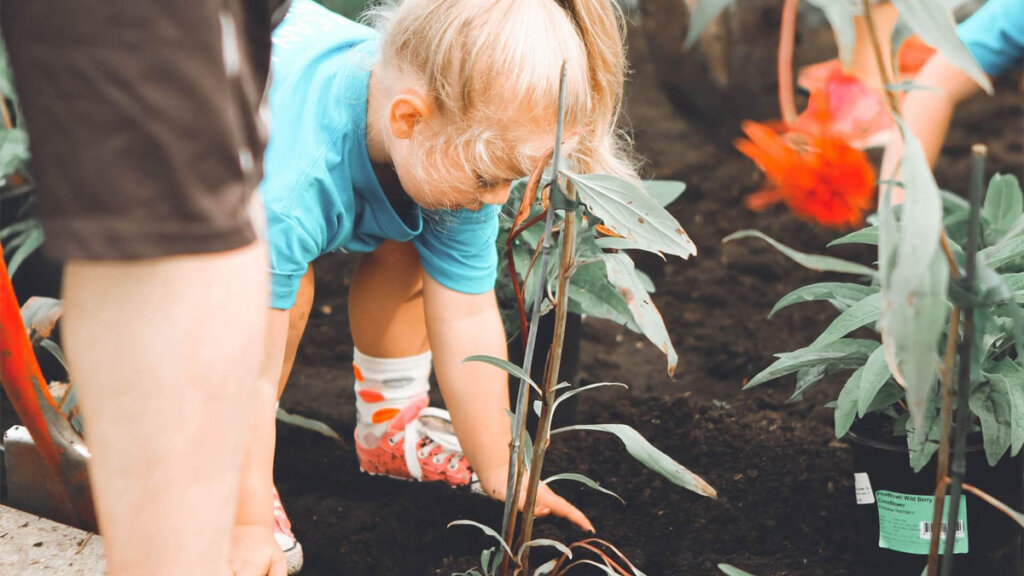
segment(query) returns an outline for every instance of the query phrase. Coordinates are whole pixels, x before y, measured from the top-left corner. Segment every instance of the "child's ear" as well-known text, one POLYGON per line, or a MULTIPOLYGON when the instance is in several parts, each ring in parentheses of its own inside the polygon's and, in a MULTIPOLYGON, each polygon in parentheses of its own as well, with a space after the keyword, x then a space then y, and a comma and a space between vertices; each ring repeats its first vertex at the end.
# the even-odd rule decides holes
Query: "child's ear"
POLYGON ((396 96, 391 102, 388 120, 391 133, 396 139, 411 139, 415 127, 427 119, 431 113, 429 103, 421 93, 409 91, 396 96))

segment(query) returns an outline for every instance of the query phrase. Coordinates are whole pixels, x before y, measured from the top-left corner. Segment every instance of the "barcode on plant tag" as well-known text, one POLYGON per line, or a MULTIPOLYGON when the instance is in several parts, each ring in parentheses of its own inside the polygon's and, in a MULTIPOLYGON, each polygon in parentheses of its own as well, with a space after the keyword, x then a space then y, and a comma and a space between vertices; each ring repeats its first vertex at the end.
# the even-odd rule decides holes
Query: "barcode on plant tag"
MULTIPOLYGON (((919 525, 921 539, 931 539, 933 522, 920 522, 919 525)), ((957 521, 955 538, 960 539, 964 537, 965 531, 964 521, 957 521)), ((948 522, 944 521, 941 524, 941 530, 940 539, 945 539, 948 533, 948 522)))

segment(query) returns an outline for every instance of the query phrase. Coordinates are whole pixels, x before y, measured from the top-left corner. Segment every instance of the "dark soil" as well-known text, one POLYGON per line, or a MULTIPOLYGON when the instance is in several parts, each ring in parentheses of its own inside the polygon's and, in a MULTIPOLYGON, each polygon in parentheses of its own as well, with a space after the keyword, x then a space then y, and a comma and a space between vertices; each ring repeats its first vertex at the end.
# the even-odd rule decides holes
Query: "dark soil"
MULTIPOLYGON (((773 354, 803 346, 834 316, 828 305, 808 304, 785 310, 772 320, 765 318, 773 303, 788 291, 823 277, 800 268, 755 239, 721 245, 721 238, 737 230, 755 228, 801 250, 820 252, 836 234, 795 219, 782 208, 756 215, 742 208, 742 198, 759 187, 760 173, 724 139, 702 128, 700 119, 682 117, 659 89, 642 36, 632 33, 631 59, 635 70, 626 98, 628 121, 650 177, 687 181, 688 191, 671 209, 700 248, 700 255, 688 261, 638 258, 659 289, 654 296, 681 357, 674 381, 666 375, 664 357, 645 340, 617 325, 596 321, 584 322, 580 382, 621 381, 632 388, 591 394, 577 409, 580 423, 628 423, 642 432, 652 443, 706 479, 720 494, 714 501, 680 489, 634 462, 614 437, 576 432, 554 438, 545 472, 579 471, 595 479, 627 500, 624 507, 611 497, 565 483, 556 488, 592 518, 599 536, 617 546, 649 576, 718 574, 717 563, 731 563, 758 575, 857 575, 858 550, 850 448, 833 438, 832 411, 822 406, 836 395, 840 381, 824 381, 800 403, 786 404, 792 381, 741 392, 743 382, 771 362, 773 354)), ((372 478, 359 473, 351 436, 355 420, 350 338, 347 327, 347 279, 355 262, 350 256, 332 255, 316 263, 317 299, 282 406, 288 411, 325 421, 344 437, 341 443, 292 426, 279 425, 276 481, 306 555, 305 575, 445 575, 474 566, 481 550, 494 544, 469 527, 445 528, 454 519, 469 519, 497 527, 502 509, 498 503, 443 487, 372 478)), ((1002 84, 997 97, 976 99, 960 110, 937 170, 941 186, 963 190, 969 145, 983 135, 991 149, 990 170, 1021 174, 1024 164, 1023 110, 1017 78, 1002 84)), ((538 535, 570 542, 586 536, 558 519, 539 521, 538 535)), ((871 251, 845 248, 830 253, 870 263, 871 251)))
MULTIPOLYGON (((640 154, 648 160, 648 176, 686 181, 690 188, 671 209, 700 248, 700 256, 688 261, 641 258, 640 265, 652 275, 659 290, 654 296, 681 357, 675 380, 666 375, 664 358, 643 339, 615 324, 585 321, 581 355, 581 382, 619 381, 631 384, 630 392, 610 391, 589 396, 578 408, 578 421, 627 423, 637 428, 654 444, 703 477, 719 490, 719 500, 704 499, 677 487, 633 462, 616 439, 596 433, 574 433, 554 439, 545 472, 578 471, 596 479, 628 501, 625 507, 607 496, 563 483, 558 489, 591 516, 600 537, 614 543, 650 576, 718 574, 716 563, 729 562, 758 575, 856 575, 858 554, 849 446, 834 439, 831 410, 821 407, 836 396, 840 381, 825 381, 801 403, 786 405, 792 382, 741 392, 743 382, 770 362, 774 353, 806 345, 834 315, 828 306, 812 304, 787 309, 772 320, 765 318, 773 303, 791 289, 822 278, 798 267, 754 239, 721 245, 721 238, 739 229, 756 228, 799 249, 820 252, 836 234, 797 220, 781 208, 758 216, 743 209, 741 199, 760 185, 758 170, 730 146, 678 114, 657 85, 642 38, 633 33, 631 55, 635 70, 627 98, 628 119, 640 154)), ((333 255, 317 263, 317 301, 283 405, 291 411, 326 421, 347 438, 343 444, 288 426, 280 426, 276 474, 279 489, 306 552, 306 574, 448 575, 475 566, 480 550, 494 544, 469 527, 445 528, 451 520, 469 519, 497 527, 501 505, 444 488, 361 476, 349 437, 354 424, 350 339, 346 326, 346 280, 354 261, 333 255)), ((960 109, 937 173, 941 186, 963 189, 969 145, 985 133, 991 150, 990 169, 1021 174, 1024 163, 1021 98, 1014 82, 1005 82, 996 98, 979 98, 960 109)), ((540 521, 538 535, 568 542, 585 537, 563 521, 540 521)), ((871 262, 871 251, 838 248, 833 255, 871 262)))

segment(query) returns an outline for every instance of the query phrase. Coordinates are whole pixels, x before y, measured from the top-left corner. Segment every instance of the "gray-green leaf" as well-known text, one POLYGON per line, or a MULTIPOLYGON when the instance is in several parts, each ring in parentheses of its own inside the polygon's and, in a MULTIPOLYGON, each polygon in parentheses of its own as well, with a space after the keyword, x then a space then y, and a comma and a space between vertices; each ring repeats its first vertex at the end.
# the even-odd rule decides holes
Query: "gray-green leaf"
POLYGON ((580 198, 590 211, 604 222, 607 227, 617 234, 636 242, 638 248, 660 254, 667 253, 686 258, 697 253, 696 247, 678 222, 637 184, 605 174, 587 174, 581 175, 565 173, 568 178, 575 186, 580 198))
POLYGON ((675 484, 690 490, 701 495, 717 499, 717 492, 701 478, 687 469, 651 444, 636 430, 626 425, 618 424, 590 424, 564 427, 551 432, 552 435, 575 430, 589 430, 607 432, 615 435, 621 440, 630 454, 641 463, 650 469, 660 474, 675 484))
POLYGON ((873 278, 877 276, 877 272, 873 269, 866 266, 832 257, 816 255, 810 255, 796 250, 787 246, 756 230, 744 230, 730 235, 723 239, 723 243, 732 241, 737 239, 750 237, 759 238, 767 242, 788 257, 806 268, 819 271, 847 273, 868 276, 873 278))

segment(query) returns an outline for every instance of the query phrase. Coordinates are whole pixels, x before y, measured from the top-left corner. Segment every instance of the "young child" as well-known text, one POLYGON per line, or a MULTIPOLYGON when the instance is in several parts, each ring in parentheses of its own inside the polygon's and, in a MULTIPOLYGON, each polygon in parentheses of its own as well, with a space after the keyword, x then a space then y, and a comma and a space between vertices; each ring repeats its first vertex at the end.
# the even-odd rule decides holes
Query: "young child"
MULTIPOLYGON (((356 448, 361 468, 367 473, 472 487, 498 500, 505 497, 510 437, 508 382, 505 372, 481 363, 461 363, 474 353, 506 357, 506 341, 494 293, 498 213, 513 180, 525 176, 554 142, 560 65, 567 61, 566 134, 573 134, 565 146, 574 169, 635 177, 614 130, 623 85, 624 53, 619 19, 610 0, 407 0, 376 12, 377 31, 336 16, 310 0, 296 0, 274 37, 270 102, 272 125, 262 189, 268 215, 273 290, 263 380, 286 381, 312 300, 312 260, 334 250, 363 254, 351 281, 349 302, 357 396, 356 448), (448 412, 427 408, 428 377, 434 365, 455 434, 448 433, 448 412)), ((281 547, 298 550, 279 502, 271 518, 274 425, 274 398, 262 398, 263 412, 253 427, 243 478, 234 549, 236 560, 259 574, 280 569, 280 552, 270 534, 273 521, 281 547)), ((594 529, 582 512, 544 487, 537 501, 537 513, 563 516, 587 531, 594 529)))
MULTIPOLYGON (((903 103, 903 116, 908 130, 918 138, 922 145, 929 165, 933 165, 939 155, 956 106, 981 91, 981 87, 969 76, 937 52, 927 62, 916 79, 917 83, 935 88, 935 91, 919 90, 909 93, 903 103)), ((1020 70, 1024 62, 1024 0, 990 0, 957 28, 960 38, 986 74, 994 78, 1014 69, 1020 70)), ((900 178, 894 172, 903 152, 902 139, 894 139, 887 148, 880 173, 882 179, 900 178)), ((903 188, 893 188, 893 200, 899 202, 903 197, 903 188)))

